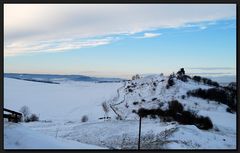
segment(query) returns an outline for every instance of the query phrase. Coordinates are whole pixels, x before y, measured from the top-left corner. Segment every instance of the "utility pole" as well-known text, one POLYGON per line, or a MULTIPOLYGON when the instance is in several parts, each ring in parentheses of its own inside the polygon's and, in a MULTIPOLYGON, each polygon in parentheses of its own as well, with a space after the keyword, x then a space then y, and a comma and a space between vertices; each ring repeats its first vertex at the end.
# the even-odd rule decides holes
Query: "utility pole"
POLYGON ((139 133, 138 146, 138 150, 140 150, 140 146, 141 140, 140 142, 141 136, 141 119, 142 119, 140 115, 139 124, 139 133))

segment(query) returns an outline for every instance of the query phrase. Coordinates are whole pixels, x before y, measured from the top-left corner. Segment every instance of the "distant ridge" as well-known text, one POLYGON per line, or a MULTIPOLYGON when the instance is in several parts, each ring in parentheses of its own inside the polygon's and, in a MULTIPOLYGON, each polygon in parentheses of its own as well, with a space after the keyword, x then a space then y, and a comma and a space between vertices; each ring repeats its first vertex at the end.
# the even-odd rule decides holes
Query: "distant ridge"
POLYGON ((46 83, 53 83, 57 84, 60 81, 80 81, 97 82, 101 83, 104 82, 119 82, 125 80, 123 79, 117 78, 93 77, 82 75, 67 75, 49 74, 34 74, 16 73, 4 73, 4 77, 18 79, 29 81, 43 82, 46 83))

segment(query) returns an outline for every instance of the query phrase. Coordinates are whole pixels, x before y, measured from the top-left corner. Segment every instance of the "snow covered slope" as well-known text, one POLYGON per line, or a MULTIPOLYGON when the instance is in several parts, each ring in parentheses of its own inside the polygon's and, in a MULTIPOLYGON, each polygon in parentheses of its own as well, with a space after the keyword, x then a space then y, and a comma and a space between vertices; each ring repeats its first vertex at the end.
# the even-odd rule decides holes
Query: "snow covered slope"
MULTIPOLYGON (((192 125, 181 125, 176 122, 159 122, 159 120, 152 120, 143 118, 142 122, 141 143, 141 149, 236 149, 236 132, 231 128, 224 127, 226 128, 219 127, 219 130, 211 129, 213 130, 199 130, 196 126, 192 125)), ((25 123, 24 125, 29 127, 32 129, 53 137, 57 136, 64 139, 76 141, 83 143, 91 144, 112 149, 137 149, 138 143, 138 130, 139 120, 124 120, 120 121, 116 120, 115 121, 111 121, 93 122, 88 123, 88 122, 83 123, 79 122, 61 122, 43 123, 39 122, 25 123)))
POLYGON ((41 133, 31 130, 31 129, 20 124, 14 123, 4 122, 4 149, 80 149, 78 148, 85 149, 107 149, 105 148, 81 143, 74 141, 58 138, 57 139, 53 137, 45 135, 41 133))

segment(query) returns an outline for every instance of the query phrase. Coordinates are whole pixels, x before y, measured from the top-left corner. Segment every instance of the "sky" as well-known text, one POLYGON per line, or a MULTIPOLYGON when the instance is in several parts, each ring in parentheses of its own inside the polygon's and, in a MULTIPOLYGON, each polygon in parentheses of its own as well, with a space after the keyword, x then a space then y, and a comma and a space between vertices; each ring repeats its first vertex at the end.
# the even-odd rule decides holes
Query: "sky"
POLYGON ((129 78, 135 74, 156 74, 163 73, 167 75, 178 70, 183 67, 188 75, 200 75, 223 76, 236 75, 236 4, 4 4, 4 73, 33 73, 56 74, 79 74, 93 76, 116 77, 129 78))

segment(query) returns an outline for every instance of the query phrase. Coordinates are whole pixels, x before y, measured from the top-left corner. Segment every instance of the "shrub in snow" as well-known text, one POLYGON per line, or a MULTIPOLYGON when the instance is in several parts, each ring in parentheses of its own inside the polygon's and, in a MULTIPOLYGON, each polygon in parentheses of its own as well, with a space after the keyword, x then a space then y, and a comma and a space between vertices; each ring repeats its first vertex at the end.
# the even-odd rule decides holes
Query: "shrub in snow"
POLYGON ((183 111, 183 107, 181 103, 180 103, 176 100, 172 100, 174 101, 170 101, 169 104, 168 114, 171 116, 175 116, 177 113, 181 113, 183 111))
POLYGON ((157 98, 153 98, 152 101, 158 100, 157 99, 157 98))
POLYGON ((198 116, 197 114, 191 111, 185 111, 183 110, 183 106, 178 101, 174 100, 174 101, 169 102, 169 109, 167 110, 163 110, 160 108, 154 109, 150 109, 140 108, 137 113, 140 117, 149 117, 155 119, 157 116, 165 122, 177 121, 178 122, 181 124, 195 125, 196 126, 200 129, 204 129, 205 130, 209 129, 213 127, 212 123, 209 117, 198 116))
POLYGON ((147 117, 147 115, 150 115, 149 110, 144 108, 140 108, 137 113, 139 113, 137 114, 141 117, 147 117))
POLYGON ((168 79, 168 81, 166 87, 168 90, 169 88, 169 87, 173 86, 175 83, 173 79, 175 76, 174 74, 171 74, 168 79))
POLYGON ((88 118, 85 114, 83 117, 82 115, 81 122, 87 122, 88 120, 88 118))
POLYGON ((236 111, 237 103, 237 94, 236 83, 230 83, 227 87, 223 87, 223 88, 229 95, 229 101, 231 102, 228 102, 228 106, 233 110, 236 111))
POLYGON ((201 81, 201 77, 199 76, 194 76, 192 79, 197 82, 200 82, 201 81))
POLYGON ((140 79, 140 75, 138 74, 137 74, 133 76, 132 79, 133 80, 140 79))
POLYGON ((180 81, 187 82, 189 78, 190 80, 191 78, 191 77, 185 74, 185 72, 184 68, 181 68, 177 73, 177 79, 182 80, 180 81))
POLYGON ((160 108, 161 107, 165 105, 163 104, 165 103, 161 102, 158 104, 160 108))
POLYGON ((30 116, 30 120, 33 121, 39 121, 39 117, 35 114, 33 114, 30 116))
POLYGON ((219 84, 218 83, 207 78, 202 78, 203 82, 204 83, 212 86, 219 87, 219 84))
POLYGON ((128 89, 128 92, 133 92, 133 90, 132 89, 128 89))
POLYGON ((227 88, 231 90, 236 90, 237 86, 236 82, 232 82, 228 84, 225 88, 227 88))
POLYGON ((219 87, 219 84, 215 81, 213 81, 210 79, 199 76, 194 76, 192 79, 197 82, 202 82, 202 83, 217 87, 219 87))
POLYGON ((214 129, 215 131, 219 132, 220 131, 218 127, 215 126, 214 129))
POLYGON ((196 119, 196 114, 189 111, 183 111, 179 117, 177 119, 178 122, 182 124, 190 124, 190 125, 195 123, 196 119))
POLYGON ((226 112, 232 113, 234 112, 230 109, 232 108, 227 107, 229 108, 226 108, 226 112))
POLYGON ((236 92, 232 91, 230 91, 218 88, 203 89, 199 88, 200 89, 192 90, 187 92, 187 95, 203 98, 204 99, 216 101, 224 104, 228 105, 231 109, 236 110, 236 92))
POLYGON ((139 104, 139 102, 133 102, 133 105, 135 105, 139 104))
POLYGON ((177 73, 177 75, 182 75, 180 76, 185 75, 185 71, 184 68, 181 68, 177 73))
POLYGON ((157 118, 156 115, 151 114, 150 117, 150 118, 155 119, 157 118))
POLYGON ((39 121, 39 117, 35 114, 31 114, 30 116, 30 111, 29 107, 25 106, 21 107, 21 109, 19 110, 23 115, 23 121, 26 122, 30 122, 39 121))
POLYGON ((26 117, 25 120, 25 122, 30 122, 39 121, 39 117, 35 114, 31 114, 31 115, 26 117))
POLYGON ((213 128, 213 125, 209 117, 205 117, 201 116, 199 117, 197 117, 196 120, 196 125, 198 128, 206 130, 209 129, 213 128))
POLYGON ((190 111, 184 111, 178 116, 180 117, 176 118, 179 123, 182 124, 188 124, 197 126, 200 130, 201 129, 207 130, 213 128, 213 125, 209 117, 199 116, 196 114, 190 111))
POLYGON ((143 117, 147 117, 148 115, 151 116, 155 115, 156 116, 166 116, 167 113, 162 110, 161 108, 155 109, 150 109, 140 108, 137 113, 139 116, 143 117))
POLYGON ((181 98, 184 99, 185 99, 185 95, 182 95, 181 98))

